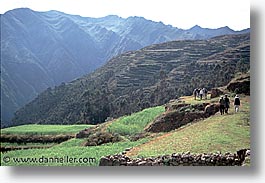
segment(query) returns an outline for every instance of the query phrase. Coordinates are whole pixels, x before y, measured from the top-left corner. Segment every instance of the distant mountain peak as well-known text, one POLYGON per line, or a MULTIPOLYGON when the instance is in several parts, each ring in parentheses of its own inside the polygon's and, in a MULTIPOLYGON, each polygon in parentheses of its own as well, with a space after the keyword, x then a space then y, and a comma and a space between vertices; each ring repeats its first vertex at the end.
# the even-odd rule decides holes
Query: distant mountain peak
POLYGON ((202 26, 196 25, 194 26, 188 30, 195 31, 202 30, 204 28, 200 27, 202 26))
POLYGON ((196 25, 191 28, 192 29, 202 28, 202 27, 196 24, 196 25))
POLYGON ((123 19, 123 18, 117 15, 108 15, 103 18, 117 19, 123 19))
POLYGON ((229 26, 226 26, 218 28, 220 29, 232 31, 235 31, 229 27, 229 26))

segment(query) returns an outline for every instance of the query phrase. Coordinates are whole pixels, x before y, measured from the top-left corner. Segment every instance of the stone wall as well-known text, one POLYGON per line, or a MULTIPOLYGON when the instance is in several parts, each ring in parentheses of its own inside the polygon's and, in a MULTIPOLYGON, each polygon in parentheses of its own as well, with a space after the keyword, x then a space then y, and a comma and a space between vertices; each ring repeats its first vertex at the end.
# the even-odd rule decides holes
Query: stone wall
POLYGON ((227 153, 223 154, 219 153, 205 154, 192 154, 188 152, 187 153, 167 155, 150 158, 139 158, 133 159, 123 154, 111 155, 101 158, 100 161, 99 166, 242 166, 246 156, 250 156, 250 150, 244 149, 237 151, 237 153, 227 153))

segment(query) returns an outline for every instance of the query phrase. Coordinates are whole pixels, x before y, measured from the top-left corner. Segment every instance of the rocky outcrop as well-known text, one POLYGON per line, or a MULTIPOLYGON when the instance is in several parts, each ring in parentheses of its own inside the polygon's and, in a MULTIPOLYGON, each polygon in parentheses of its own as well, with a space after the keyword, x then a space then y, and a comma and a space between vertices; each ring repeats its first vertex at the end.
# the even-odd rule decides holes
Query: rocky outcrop
POLYGON ((117 155, 111 155, 101 158, 100 161, 99 166, 242 166, 246 156, 250 156, 250 150, 244 149, 237 151, 237 153, 230 153, 228 152, 224 154, 219 153, 203 154, 192 154, 188 152, 187 153, 177 154, 175 153, 171 155, 165 155, 152 158, 139 158, 133 159, 127 156, 119 154, 117 155))
POLYGON ((211 98, 214 98, 224 94, 224 93, 223 89, 219 88, 212 88, 210 92, 211 94, 211 98))
POLYGON ((237 94, 241 94, 250 95, 250 75, 249 73, 247 74, 239 76, 241 77, 236 78, 230 82, 227 86, 227 88, 228 90, 237 94))
POLYGON ((220 105, 218 104, 210 104, 206 106, 204 111, 205 115, 205 117, 209 117, 209 116, 213 115, 219 111, 220 105))
POLYGON ((167 104, 166 107, 167 112, 166 112, 159 116, 145 128, 145 131, 148 132, 158 133, 159 132, 168 132, 175 129, 199 119, 205 118, 215 114, 217 112, 218 112, 219 108, 218 104, 215 104, 205 103, 193 105, 189 104, 181 104, 177 105, 173 103, 174 104, 167 104))
POLYGON ((163 132, 168 132, 170 131, 178 128, 195 120, 195 119, 199 119, 204 118, 204 112, 187 112, 171 111, 166 113, 165 113, 155 119, 150 125, 146 127, 145 131, 148 132, 152 132, 156 133, 163 132))

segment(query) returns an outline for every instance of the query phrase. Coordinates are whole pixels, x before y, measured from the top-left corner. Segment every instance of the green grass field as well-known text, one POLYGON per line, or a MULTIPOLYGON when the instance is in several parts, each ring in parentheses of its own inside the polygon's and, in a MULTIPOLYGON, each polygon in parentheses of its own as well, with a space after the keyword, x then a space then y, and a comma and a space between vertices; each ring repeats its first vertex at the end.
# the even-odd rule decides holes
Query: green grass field
POLYGON ((49 135, 68 134, 74 134, 86 128, 93 126, 94 125, 40 125, 34 124, 32 125, 24 125, 1 129, 1 134, 6 134, 25 135, 49 135))
MULTIPOLYGON (((119 153, 123 151, 127 148, 136 146, 146 142, 150 140, 149 138, 144 138, 137 141, 133 141, 125 140, 121 142, 104 144, 99 146, 95 146, 85 147, 81 145, 87 140, 85 139, 71 139, 67 141, 60 144, 54 144, 51 148, 45 149, 36 149, 22 150, 10 151, 6 153, 1 153, 1 161, 2 165, 11 166, 35 165, 48 166, 97 166, 101 157, 106 155, 115 154, 119 153), (62 158, 67 156, 73 158, 91 158, 96 161, 87 163, 77 162, 72 162, 68 163, 64 162, 51 162, 43 163, 38 161, 42 158, 62 158), (2 159, 7 157, 10 161, 6 162, 2 159)), ((118 133, 122 135, 128 135, 137 133, 143 131, 144 127, 154 119, 157 115, 161 114, 164 110, 163 105, 158 107, 150 108, 134 114, 120 118, 116 120, 108 126, 107 125, 107 130, 114 133, 118 133)), ((12 127, 10 128, 2 129, 2 134, 40 134, 44 135, 72 134, 84 129, 90 127, 90 125, 24 125, 22 126, 12 127)), ((12 143, 3 143, 1 145, 12 146, 12 143)), ((18 146, 18 144, 13 144, 13 146, 18 146)), ((104 127, 106 124, 101 125, 104 127)))
POLYGON ((38 149, 22 150, 12 151, 5 153, 1 153, 1 164, 4 166, 98 166, 100 158, 107 155, 120 153, 125 149, 141 144, 149 140, 146 138, 138 141, 133 142, 127 141, 114 143, 104 144, 100 146, 86 147, 81 146, 85 139, 72 139, 56 146, 54 146, 48 149, 38 149), (67 158, 75 161, 69 162, 71 161, 66 161, 67 158), (64 158, 64 160, 62 161, 59 160, 64 158), (45 163, 46 157, 49 161, 47 160, 45 163))
POLYGON ((114 133, 118 133, 121 135, 131 135, 139 133, 143 131, 147 124, 148 124, 155 119, 158 115, 162 114, 165 110, 163 106, 159 106, 157 107, 149 108, 139 112, 133 114, 129 116, 125 116, 118 119, 108 126, 107 129, 110 132, 114 133))

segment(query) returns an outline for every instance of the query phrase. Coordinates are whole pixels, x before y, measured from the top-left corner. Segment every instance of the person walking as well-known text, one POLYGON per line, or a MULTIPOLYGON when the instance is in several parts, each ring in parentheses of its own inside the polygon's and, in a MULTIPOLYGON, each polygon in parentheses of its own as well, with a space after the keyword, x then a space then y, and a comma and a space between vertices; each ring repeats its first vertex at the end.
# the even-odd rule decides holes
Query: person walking
POLYGON ((222 95, 219 100, 219 105, 220 105, 219 109, 222 116, 224 114, 225 106, 225 101, 222 95))
POLYGON ((201 101, 204 94, 203 88, 202 90, 201 88, 199 92, 200 99, 201 101))
POLYGON ((236 95, 234 99, 234 104, 236 114, 238 111, 239 113, 240 100, 238 95, 236 95))
POLYGON ((203 93, 205 100, 207 100, 207 94, 208 92, 206 88, 203 88, 203 91, 204 95, 203 93))
POLYGON ((225 99, 224 97, 225 105, 225 113, 228 114, 228 110, 230 107, 230 101, 227 94, 225 94, 225 99))
POLYGON ((196 99, 196 98, 198 95, 198 88, 195 88, 193 92, 194 98, 195 101, 196 99))

